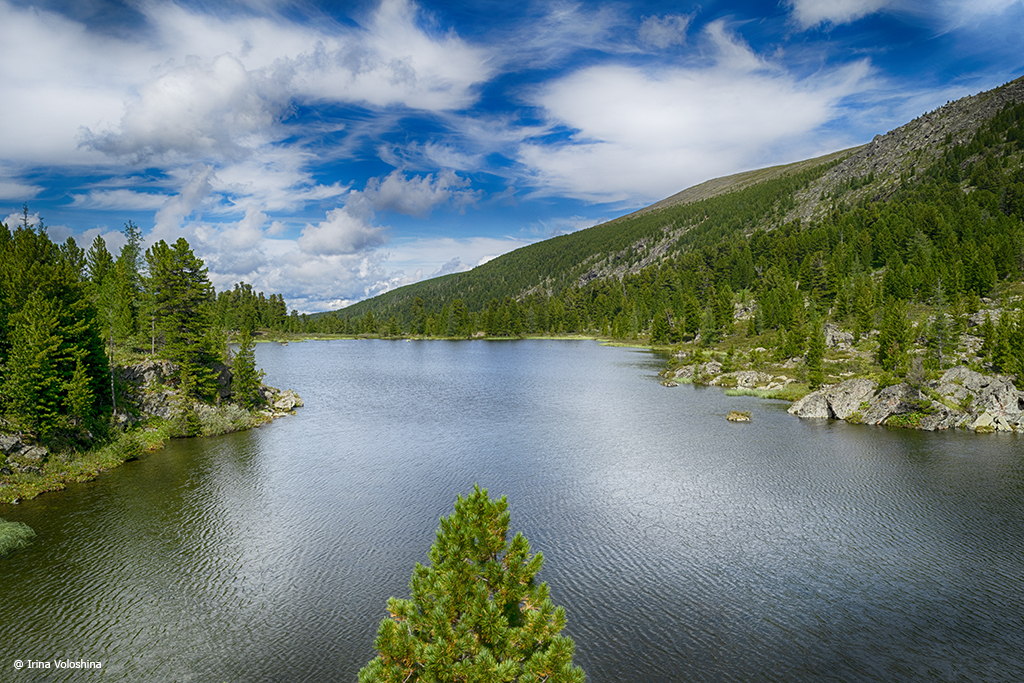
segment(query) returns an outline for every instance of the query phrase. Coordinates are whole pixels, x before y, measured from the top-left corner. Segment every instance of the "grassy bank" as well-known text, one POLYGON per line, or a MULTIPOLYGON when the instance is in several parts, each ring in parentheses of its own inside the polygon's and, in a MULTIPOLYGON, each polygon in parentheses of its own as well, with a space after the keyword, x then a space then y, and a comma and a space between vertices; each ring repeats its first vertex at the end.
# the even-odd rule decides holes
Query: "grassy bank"
POLYGON ((0 476, 0 503, 12 503, 33 498, 41 493, 64 489, 68 484, 89 481, 96 478, 99 474, 139 457, 145 453, 159 450, 171 438, 194 436, 213 436, 253 428, 271 419, 259 411, 249 412, 229 403, 221 408, 199 415, 188 415, 176 420, 153 418, 120 435, 113 441, 85 452, 73 452, 61 454, 51 454, 42 468, 42 474, 20 473, 0 476))

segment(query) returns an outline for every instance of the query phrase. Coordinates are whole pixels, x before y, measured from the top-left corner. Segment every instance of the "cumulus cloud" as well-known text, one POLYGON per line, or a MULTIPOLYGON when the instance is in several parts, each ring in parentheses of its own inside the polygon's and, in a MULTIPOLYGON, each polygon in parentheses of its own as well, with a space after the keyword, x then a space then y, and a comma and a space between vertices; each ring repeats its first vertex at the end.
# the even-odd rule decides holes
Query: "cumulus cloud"
POLYGON ((638 34, 641 41, 657 48, 663 49, 676 44, 682 44, 686 42, 686 32, 692 17, 685 15, 646 16, 642 22, 638 34))
POLYGON ((375 211, 393 211, 417 217, 428 217, 435 207, 443 205, 451 205, 463 208, 479 199, 483 194, 469 189, 470 182, 450 171, 442 171, 436 175, 430 174, 408 178, 398 169, 383 178, 371 178, 368 182, 363 194, 375 211))
POLYGON ((298 240, 299 247, 304 253, 335 256, 356 254, 381 245, 387 241, 386 228, 373 225, 370 221, 370 215, 358 207, 353 207, 351 202, 342 207, 329 211, 325 220, 316 225, 306 224, 298 240))
POLYGON ((142 86, 137 97, 130 101, 116 130, 98 134, 87 131, 84 137, 84 145, 111 155, 130 157, 140 161, 163 155, 175 153, 187 159, 227 158, 236 159, 247 155, 269 137, 268 132, 280 115, 285 104, 263 94, 260 75, 249 72, 238 58, 224 53, 207 63, 192 57, 185 66, 175 68, 142 86))
POLYGON ((11 213, 1 222, 10 229, 26 224, 31 227, 36 226, 41 222, 41 218, 39 212, 29 213, 26 218, 25 213, 11 213))
POLYGON ((156 239, 175 240, 182 227, 183 221, 197 210, 211 193, 211 179, 216 173, 210 165, 198 164, 190 169, 188 178, 179 194, 169 197, 155 214, 155 223, 152 234, 156 239))
POLYGON ((404 105, 410 108, 441 111, 464 108, 477 99, 475 87, 490 77, 493 71, 487 52, 464 41, 452 32, 431 36, 419 23, 419 8, 407 0, 383 0, 361 31, 318 42, 313 51, 295 57, 293 66, 295 87, 307 96, 325 100, 365 102, 374 106, 404 105))
POLYGON ((557 146, 528 142, 521 147, 519 160, 532 170, 535 185, 543 193, 562 194, 590 201, 656 200, 703 180, 764 162, 765 151, 784 141, 796 141, 830 120, 839 101, 863 88, 869 73, 869 64, 862 61, 800 79, 757 54, 718 21, 708 25, 702 36, 716 60, 708 67, 645 69, 620 65, 599 65, 585 68, 543 87, 535 99, 554 123, 575 130, 570 142, 557 146))

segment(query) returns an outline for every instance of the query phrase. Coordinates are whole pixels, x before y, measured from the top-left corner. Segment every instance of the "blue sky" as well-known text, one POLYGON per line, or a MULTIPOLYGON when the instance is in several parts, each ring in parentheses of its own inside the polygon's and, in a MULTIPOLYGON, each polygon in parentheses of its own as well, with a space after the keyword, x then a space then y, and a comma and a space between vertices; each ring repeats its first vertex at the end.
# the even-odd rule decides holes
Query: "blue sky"
POLYGON ((13 228, 25 202, 57 241, 73 235, 84 248, 99 234, 116 254, 127 219, 141 226, 146 240, 188 238, 219 290, 243 280, 305 312, 334 309, 406 283, 471 267, 531 242, 594 225, 716 176, 802 159, 862 143, 948 101, 994 87, 1024 74, 1024 2, 1020 0, 782 0, 778 2, 518 2, 478 0, 456 3, 402 0, 323 2, 236 0, 223 3, 83 0, 28 3, 0 0, 0 216, 13 228))

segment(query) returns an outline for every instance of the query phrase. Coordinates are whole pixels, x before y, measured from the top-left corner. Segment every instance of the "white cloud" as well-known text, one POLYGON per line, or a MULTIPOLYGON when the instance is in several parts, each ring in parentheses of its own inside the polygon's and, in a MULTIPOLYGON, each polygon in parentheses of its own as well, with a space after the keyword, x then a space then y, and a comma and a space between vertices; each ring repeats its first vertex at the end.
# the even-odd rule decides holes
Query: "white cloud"
POLYGON ((39 212, 30 213, 26 215, 21 212, 10 214, 1 222, 12 230, 17 227, 22 226, 26 224, 31 227, 39 224, 41 219, 39 212))
POLYGON ((187 180, 179 194, 169 197, 155 215, 155 224, 151 234, 152 239, 163 239, 174 242, 183 226, 183 221, 194 213, 210 195, 212 189, 211 180, 215 173, 213 167, 203 164, 197 164, 190 169, 187 180))
POLYGON ((766 152, 786 140, 794 143, 788 154, 799 155, 806 136, 835 116, 838 102, 863 88, 869 72, 868 62, 857 62, 801 80, 756 54, 727 30, 722 22, 714 22, 706 28, 703 37, 716 59, 709 67, 644 69, 617 65, 602 65, 586 68, 547 85, 535 98, 554 123, 576 131, 567 145, 555 146, 529 142, 521 146, 519 159, 532 171, 534 182, 542 193, 561 194, 592 201, 630 201, 636 203, 659 199, 705 179, 778 160, 764 159, 766 152))
POLYGON ((369 180, 363 193, 375 211, 393 211, 419 217, 428 217, 435 207, 442 205, 450 205, 463 207, 476 201, 481 197, 482 193, 468 189, 470 182, 451 171, 442 171, 435 176, 431 174, 406 178, 405 174, 398 169, 382 179, 373 177, 369 180))
POLYGON ((870 15, 882 12, 897 13, 916 18, 932 25, 940 33, 968 26, 980 24, 1005 13, 1015 6, 1019 8, 1023 5, 1022 0, 936 0, 928 3, 917 0, 786 0, 794 20, 801 28, 808 29, 822 24, 835 26, 851 23, 870 15))
POLYGON ((638 34, 641 41, 657 48, 663 49, 676 44, 684 44, 686 40, 686 31, 692 18, 687 15, 646 16, 642 22, 638 34))
POLYGON ((4 141, 1 153, 4 159, 27 163, 71 165, 104 161, 102 155, 78 149, 78 136, 81 126, 112 120, 119 114, 125 88, 144 79, 149 59, 139 55, 146 50, 108 36, 99 37, 86 32, 83 26, 56 14, 32 7, 21 8, 0 0, 0 24, 3 28, 2 55, 0 62, 0 99, 4 104, 0 124, 0 138, 4 141))
POLYGON ((631 22, 616 5, 602 4, 595 8, 584 3, 560 0, 531 5, 543 10, 507 33, 497 33, 491 37, 492 44, 501 45, 493 57, 514 68, 543 68, 555 65, 581 50, 599 50, 610 54, 635 51, 635 45, 615 41, 616 32, 631 22))
MULTIPOLYGON (((972 0, 968 2, 963 2, 959 0, 940 0, 936 5, 936 10, 941 14, 944 24, 943 29, 947 31, 968 26, 975 26, 1006 13, 1012 8, 1020 9, 1024 8, 1023 0, 972 0)), ((1019 24, 1017 24, 1015 34, 1019 36, 1019 24)))
POLYGON ((124 189, 115 190, 94 190, 84 194, 74 194, 72 206, 83 208, 103 210, 115 210, 119 209, 134 210, 154 210, 159 208, 167 202, 168 196, 163 194, 142 192, 124 189))
POLYGON ((38 185, 26 183, 16 180, 0 178, 0 200, 7 200, 24 201, 33 198, 45 188, 38 185))
POLYGON ((334 256, 358 254, 383 244, 387 241, 386 228, 372 225, 369 212, 362 210, 356 202, 350 201, 345 206, 329 211, 325 220, 315 225, 307 224, 298 240, 301 251, 307 254, 312 254, 334 256))
POLYGON ((478 237, 465 238, 437 237, 405 241, 388 246, 387 261, 389 267, 401 272, 416 273, 415 280, 432 277, 450 272, 458 272, 472 268, 498 256, 537 241, 512 237, 478 237))
POLYGON ((465 108, 476 100, 475 86, 489 79, 493 72, 488 54, 484 50, 470 45, 453 33, 430 35, 419 24, 419 8, 407 0, 383 0, 363 30, 316 42, 314 49, 296 57, 293 63, 295 88, 300 92, 315 99, 350 102, 365 102, 373 106, 403 105, 410 108, 439 111, 465 108))
POLYGON ((130 101, 117 129, 103 133, 86 133, 85 145, 111 155, 143 160, 175 153, 185 159, 236 159, 246 156, 270 138, 269 133, 285 105, 262 94, 261 75, 249 72, 237 58, 224 53, 209 62, 190 58, 187 65, 173 69, 141 87, 138 96, 130 101))
POLYGON ((792 10, 794 19, 801 27, 805 29, 822 24, 838 25, 850 23, 891 6, 901 4, 901 0, 789 0, 788 4, 792 10))

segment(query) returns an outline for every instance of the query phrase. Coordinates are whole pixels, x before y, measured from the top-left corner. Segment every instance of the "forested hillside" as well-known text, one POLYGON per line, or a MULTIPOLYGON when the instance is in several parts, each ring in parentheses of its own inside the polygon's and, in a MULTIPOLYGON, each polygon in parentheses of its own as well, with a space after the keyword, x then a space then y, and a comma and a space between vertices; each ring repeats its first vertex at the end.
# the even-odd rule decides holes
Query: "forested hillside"
POLYGON ((1002 297, 1006 313, 985 328, 982 356, 995 370, 1020 373, 1022 319, 1019 310, 1024 260, 1024 79, 993 91, 952 103, 841 157, 713 197, 638 213, 606 224, 522 248, 470 271, 411 285, 307 322, 308 330, 388 336, 415 335, 450 337, 583 333, 661 345, 696 342, 707 348, 739 333, 783 358, 802 355, 828 320, 854 332, 857 339, 877 334, 882 342, 875 358, 887 370, 905 362, 911 336, 929 344, 936 368, 955 351, 957 327, 987 299, 1002 297))

